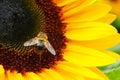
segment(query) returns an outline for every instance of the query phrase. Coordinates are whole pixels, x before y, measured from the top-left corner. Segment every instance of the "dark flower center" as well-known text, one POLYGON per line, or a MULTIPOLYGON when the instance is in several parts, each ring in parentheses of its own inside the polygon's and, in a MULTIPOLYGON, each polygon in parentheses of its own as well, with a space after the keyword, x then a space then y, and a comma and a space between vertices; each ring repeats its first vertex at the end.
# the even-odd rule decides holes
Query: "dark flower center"
POLYGON ((1 0, 0 3, 0 64, 3 65, 4 69, 7 70, 15 70, 22 73, 23 72, 29 71, 36 72, 40 71, 43 68, 49 68, 57 62, 55 61, 62 60, 62 49, 65 48, 65 39, 64 32, 65 24, 62 23, 60 18, 61 13, 60 15, 61 8, 57 7, 51 0, 1 0), (28 46, 30 47, 23 46, 24 42, 32 38, 36 37, 39 32, 43 32, 47 34, 48 40, 54 48, 56 52, 56 54, 55 56, 50 53, 47 49, 41 47, 33 46, 28 46))

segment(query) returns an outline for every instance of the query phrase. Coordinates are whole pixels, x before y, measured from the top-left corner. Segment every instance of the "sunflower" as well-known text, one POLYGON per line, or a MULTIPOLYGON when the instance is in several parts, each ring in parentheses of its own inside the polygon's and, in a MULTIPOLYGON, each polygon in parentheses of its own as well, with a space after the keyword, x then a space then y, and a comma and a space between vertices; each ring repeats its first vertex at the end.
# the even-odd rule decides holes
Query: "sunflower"
POLYGON ((111 7, 107 5, 103 4, 97 4, 95 0, 52 0, 54 1, 48 0, 2 0, 0 3, 0 60, 0 79, 3 80, 108 80, 108 78, 98 69, 95 67, 107 65, 116 62, 116 60, 120 58, 119 56, 113 52, 107 51, 107 49, 119 43, 120 36, 115 28, 109 25, 116 17, 115 15, 108 13, 111 9, 111 7))

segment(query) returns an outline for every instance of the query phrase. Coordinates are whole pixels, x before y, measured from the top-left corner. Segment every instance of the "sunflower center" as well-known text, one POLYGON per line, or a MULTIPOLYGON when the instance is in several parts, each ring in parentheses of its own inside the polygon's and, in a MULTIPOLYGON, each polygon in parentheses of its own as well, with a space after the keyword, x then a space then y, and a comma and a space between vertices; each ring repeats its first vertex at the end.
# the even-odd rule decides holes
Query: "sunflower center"
POLYGON ((54 65, 56 61, 61 60, 62 60, 62 53, 61 49, 65 48, 65 41, 64 32, 65 24, 62 23, 60 17, 60 12, 61 8, 58 7, 50 0, 9 0, 4 0, 0 1, 0 44, 0 64, 3 65, 4 69, 7 70, 15 70, 22 73, 23 72, 29 72, 27 71, 37 72, 41 70, 43 68, 49 68, 53 65, 54 65), (47 34, 48 40, 54 49, 55 49, 56 55, 52 55, 47 49, 43 47, 31 46, 27 47, 23 45, 25 41, 26 41, 37 36, 39 32, 43 32, 47 34))

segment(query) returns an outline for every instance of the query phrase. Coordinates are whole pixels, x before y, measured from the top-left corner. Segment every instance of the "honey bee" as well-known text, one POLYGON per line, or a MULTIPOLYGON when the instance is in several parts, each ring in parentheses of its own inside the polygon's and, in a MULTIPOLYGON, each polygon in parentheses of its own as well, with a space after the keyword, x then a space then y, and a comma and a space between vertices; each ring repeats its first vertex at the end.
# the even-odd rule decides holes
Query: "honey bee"
POLYGON ((38 45, 36 46, 41 47, 45 46, 46 49, 47 47, 47 49, 51 54, 56 55, 56 53, 54 49, 48 40, 48 38, 46 34, 42 32, 39 32, 37 36, 27 41, 22 45, 27 46, 38 45))

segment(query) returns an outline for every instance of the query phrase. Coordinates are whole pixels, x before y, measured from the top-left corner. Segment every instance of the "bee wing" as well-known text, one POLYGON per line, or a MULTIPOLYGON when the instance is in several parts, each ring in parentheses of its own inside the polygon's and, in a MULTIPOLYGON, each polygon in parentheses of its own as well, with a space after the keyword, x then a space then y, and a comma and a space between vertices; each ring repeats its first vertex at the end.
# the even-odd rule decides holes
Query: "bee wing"
POLYGON ((50 53, 51 51, 51 54, 56 55, 56 53, 54 49, 50 43, 48 42, 50 41, 45 41, 44 44, 46 48, 47 48, 50 53))
POLYGON ((27 41, 22 45, 26 46, 30 46, 34 45, 38 43, 38 42, 39 41, 34 38, 31 39, 27 41))

